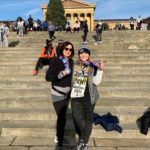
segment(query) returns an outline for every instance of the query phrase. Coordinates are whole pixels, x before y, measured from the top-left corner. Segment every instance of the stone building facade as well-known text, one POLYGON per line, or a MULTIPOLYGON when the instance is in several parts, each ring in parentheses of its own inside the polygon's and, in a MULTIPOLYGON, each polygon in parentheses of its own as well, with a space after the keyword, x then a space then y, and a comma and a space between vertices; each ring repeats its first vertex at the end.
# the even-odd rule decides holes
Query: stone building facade
MULTIPOLYGON (((95 3, 91 3, 81 0, 62 0, 62 3, 65 11, 65 15, 67 19, 68 22, 70 22, 70 24, 73 28, 73 26, 75 22, 75 21, 80 20, 82 23, 85 20, 87 20, 89 29, 91 31, 95 30, 94 29, 94 14, 96 6, 96 4, 95 3)), ((44 19, 44 21, 46 17, 47 5, 48 4, 42 4, 41 6, 43 14, 44 19)))

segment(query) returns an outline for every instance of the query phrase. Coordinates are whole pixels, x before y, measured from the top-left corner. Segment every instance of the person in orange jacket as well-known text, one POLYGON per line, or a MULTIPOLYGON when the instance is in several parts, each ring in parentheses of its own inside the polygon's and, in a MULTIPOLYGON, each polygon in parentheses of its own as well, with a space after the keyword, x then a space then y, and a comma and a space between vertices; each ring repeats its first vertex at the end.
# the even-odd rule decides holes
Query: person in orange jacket
POLYGON ((43 48, 41 50, 40 56, 38 60, 34 71, 33 70, 33 75, 37 75, 38 74, 38 70, 44 66, 45 65, 50 65, 52 58, 56 57, 55 56, 55 51, 52 45, 52 40, 46 39, 46 46, 43 48))

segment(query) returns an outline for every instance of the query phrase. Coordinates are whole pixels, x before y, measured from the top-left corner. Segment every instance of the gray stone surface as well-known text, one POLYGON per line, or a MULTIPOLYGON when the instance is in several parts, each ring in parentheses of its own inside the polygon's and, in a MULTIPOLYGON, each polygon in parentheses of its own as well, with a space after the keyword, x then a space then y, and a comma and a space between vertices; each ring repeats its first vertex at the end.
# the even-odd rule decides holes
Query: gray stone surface
POLYGON ((0 150, 28 150, 28 148, 23 146, 0 146, 0 150))
POLYGON ((30 150, 54 150, 54 147, 45 147, 41 146, 43 147, 32 147, 28 149, 30 150))
POLYGON ((150 148, 144 148, 138 147, 132 148, 134 147, 130 148, 132 147, 120 147, 116 149, 119 150, 149 150, 150 148))
POLYGON ((12 143, 15 138, 14 136, 4 137, 1 136, 0 139, 0 146, 1 146, 5 145, 3 146, 7 145, 7 146, 12 144, 12 143))
POLYGON ((55 138, 42 138, 28 137, 17 137, 13 143, 12 142, 13 147, 15 144, 15 146, 19 145, 30 146, 55 146, 54 139, 55 138))
MULTIPOLYGON (((94 125, 89 144, 91 150, 147 150, 150 146, 150 133, 146 136, 141 134, 136 124, 136 119, 140 117, 150 104, 150 53, 149 55, 150 47, 150 36, 149 31, 142 32, 140 31, 117 31, 107 32, 103 32, 103 44, 95 47, 93 36, 96 32, 88 32, 88 44, 91 51, 91 61, 104 60, 105 66, 103 80, 98 89, 101 95, 100 101, 96 103, 95 112, 102 114, 109 112, 118 117, 123 130, 122 134, 114 131, 110 132, 106 132, 102 127, 94 125)), ((54 149, 55 143, 54 143, 56 115, 50 98, 50 85, 45 80, 45 68, 41 69, 37 76, 32 76, 32 72, 35 67, 41 49, 45 44, 45 39, 49 37, 47 32, 30 32, 23 38, 17 38, 15 33, 11 31, 9 38, 9 42, 13 42, 19 40, 19 44, 14 47, 5 48, 0 48, 0 128, 1 137, 0 140, 0 146, 2 150, 50 150, 54 149)), ((64 39, 73 42, 76 52, 80 48, 82 41, 81 37, 82 33, 76 34, 64 34, 61 32, 56 32, 56 37, 58 38, 53 42, 53 46, 56 47, 58 39, 64 39)), ((75 135, 72 124, 67 124, 66 129, 66 136, 69 136, 70 146, 76 146, 75 138, 70 139, 70 137, 74 137, 75 135)), ((70 110, 67 114, 68 120, 72 120, 70 110)), ((76 54, 73 60, 76 60, 78 56, 76 54)), ((66 150, 72 149, 72 147, 67 147, 66 150)))

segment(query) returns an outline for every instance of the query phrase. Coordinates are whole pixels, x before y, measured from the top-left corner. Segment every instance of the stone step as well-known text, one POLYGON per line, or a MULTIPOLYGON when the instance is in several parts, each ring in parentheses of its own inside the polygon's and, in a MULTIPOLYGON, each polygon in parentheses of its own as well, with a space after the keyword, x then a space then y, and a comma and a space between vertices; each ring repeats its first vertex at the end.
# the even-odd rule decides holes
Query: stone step
MULTIPOLYGON (((56 114, 53 107, 44 107, 46 106, 39 108, 38 107, 28 108, 8 108, 10 109, 1 107, 0 114, 0 120, 6 121, 9 120, 15 120, 13 121, 20 120, 31 120, 46 121, 50 120, 51 121, 56 120, 56 114)), ((143 115, 143 113, 149 108, 146 106, 137 106, 136 108, 133 106, 96 106, 94 112, 99 114, 100 115, 106 114, 109 112, 113 115, 117 116, 120 122, 120 124, 128 124, 133 123, 135 124, 137 119, 143 115)), ((71 118, 71 111, 69 107, 67 113, 69 121, 71 118)))
MULTIPOLYGON (((144 97, 146 98, 150 96, 149 89, 150 91, 150 87, 129 87, 131 88, 127 87, 98 87, 98 90, 101 95, 105 96, 120 97, 118 96, 127 97, 131 96, 139 97, 143 96, 144 99, 144 97)), ((24 88, 20 89, 10 89, 12 90, 5 89, 1 89, 0 91, 0 95, 5 98, 12 97, 34 97, 35 95, 41 97, 47 97, 47 95, 50 95, 50 88, 45 87, 38 87, 31 90, 31 89, 24 88)))
MULTIPOLYGON (((148 75, 150 74, 149 70, 150 72, 150 68, 148 67, 149 68, 145 67, 147 68, 140 68, 139 70, 135 68, 127 68, 129 69, 119 68, 107 69, 107 67, 104 71, 104 76, 105 74, 108 75, 106 74, 110 75, 108 74, 115 75, 120 75, 121 72, 123 76, 124 75, 136 75, 134 76, 139 75, 148 75)), ((33 71, 35 67, 34 65, 33 68, 19 69, 7 69, 7 71, 4 67, 4 69, 1 69, 0 75, 32 75, 33 71)), ((39 71, 39 74, 41 74, 45 76, 45 69, 43 69, 39 71)))
MULTIPOLYGON (((44 89, 50 88, 50 83, 45 81, 38 81, 34 80, 34 82, 32 79, 32 82, 26 79, 26 81, 13 81, 10 79, 12 81, 3 81, 3 77, 1 82, 1 79, 0 82, 0 89, 9 89, 7 90, 12 89, 41 89, 41 87, 44 89)), ((128 81, 128 78, 126 78, 126 81, 113 81, 111 80, 109 81, 105 79, 106 80, 103 80, 101 84, 96 87, 108 88, 106 87, 113 88, 125 88, 129 87, 130 88, 139 87, 143 88, 146 87, 150 87, 150 83, 149 79, 145 80, 145 82, 144 82, 141 77, 141 81, 137 80, 138 81, 128 81)), ((44 76, 43 78, 45 79, 44 76)), ((8 80, 7 78, 6 80, 8 80)))
MULTIPOLYGON (((130 62, 135 61, 133 62, 138 61, 142 61, 146 62, 147 60, 149 63, 150 57, 150 56, 146 55, 148 56, 94 56, 90 59, 95 60, 101 60, 108 61, 112 60, 111 61, 113 60, 126 62, 130 62)), ((24 61, 37 61, 37 60, 39 56, 40 55, 38 55, 34 57, 29 55, 29 57, 23 57, 19 56, 18 58, 13 57, 15 56, 10 56, 2 57, 2 56, 0 57, 1 61, 5 61, 4 62, 9 60, 10 61, 16 61, 20 62, 21 60, 24 61)), ((78 57, 77 55, 73 58, 77 59, 78 57)))
MULTIPOLYGON (((108 63, 110 64, 104 62, 105 68, 106 69, 134 69, 132 70, 137 69, 142 69, 140 68, 145 69, 146 69, 150 67, 150 64, 112 64, 108 63)), ((0 64, 0 69, 4 70, 5 69, 13 69, 11 68, 16 69, 33 69, 33 66, 34 68, 36 63, 31 62, 28 64, 23 64, 25 65, 19 64, 20 65, 15 64, 11 64, 11 61, 10 64, 3 62, 0 64)))
POLYGON ((15 109, 28 108, 33 108, 31 109, 38 108, 46 108, 46 109, 50 107, 53 107, 50 95, 49 97, 45 98, 41 98, 37 97, 29 98, 31 97, 24 98, 20 97, 22 98, 12 98, 4 99, 0 99, 0 108, 4 108, 2 109, 6 108, 8 109, 15 108, 13 109, 17 108, 15 109))
MULTIPOLYGON (((150 76, 148 75, 139 75, 141 74, 134 75, 130 74, 132 75, 127 75, 117 74, 119 75, 104 74, 103 77, 102 82, 108 81, 112 81, 112 82, 116 81, 121 82, 121 81, 123 82, 132 81, 130 82, 134 81, 132 82, 136 81, 141 82, 150 81, 150 76)), ((42 82, 40 81, 44 82, 45 80, 45 75, 41 73, 45 71, 44 70, 40 70, 38 75, 36 76, 32 76, 31 74, 29 75, 0 75, 0 81, 24 81, 28 82, 28 81, 32 82, 30 81, 36 82, 34 81, 38 82, 42 82)))
MULTIPOLYGON (((145 64, 150 63, 150 60, 148 59, 139 59, 138 61, 135 59, 120 59, 116 58, 118 59, 114 58, 116 59, 110 58, 106 58, 102 57, 104 58, 100 57, 99 58, 97 57, 90 59, 93 61, 98 61, 102 60, 106 63, 114 63, 112 64, 121 63, 126 63, 131 64, 129 63, 133 64, 133 63, 137 64, 135 63, 140 64, 138 63, 142 64, 145 64)), ((14 65, 18 65, 19 63, 19 65, 28 64, 36 64, 36 63, 38 59, 38 57, 35 57, 31 59, 25 58, 11 58, 11 60, 9 60, 6 58, 0 58, 4 60, 1 60, 1 64, 10 65, 10 64, 14 65)), ((74 59, 74 61, 78 60, 76 59, 78 58, 74 59)))
POLYGON ((117 150, 148 150, 150 147, 150 143, 149 139, 145 139, 145 137, 142 138, 144 139, 131 138, 125 139, 127 138, 118 139, 120 138, 116 139, 114 137, 114 139, 110 137, 111 138, 103 138, 105 139, 98 138, 94 138, 95 144, 95 146, 99 147, 99 149, 100 149, 102 145, 102 147, 107 145, 109 147, 116 147, 114 148, 118 147, 117 150))
MULTIPOLYGON (((48 96, 43 98, 41 97, 16 97, 8 98, 10 97, 2 98, 1 96, 0 101, 0 108, 15 108, 13 109, 22 108, 50 108, 48 107, 52 108, 53 107, 51 97, 50 95, 46 95, 48 96)), ((105 97, 101 95, 101 96, 98 102, 97 100, 96 107, 107 106, 117 107, 120 106, 131 106, 146 107, 150 104, 150 100, 149 98, 137 97, 113 97, 105 96, 105 97)))
POLYGON ((141 82, 150 81, 150 76, 148 75, 142 74, 144 75, 140 75, 140 73, 135 75, 130 74, 132 75, 122 75, 121 73, 117 75, 113 74, 115 75, 108 74, 104 74, 102 79, 102 83, 104 81, 113 81, 111 82, 118 81, 123 81, 121 82, 132 81, 130 82, 135 81, 141 82))
POLYGON ((110 106, 115 107, 122 106, 126 107, 124 106, 134 106, 132 107, 136 106, 140 106, 138 107, 142 106, 146 106, 145 107, 149 105, 150 101, 150 98, 136 97, 109 97, 103 96, 101 95, 100 99, 96 102, 96 106, 110 106))
MULTIPOLYGON (((56 121, 55 120, 51 121, 50 120, 46 121, 26 120, 22 120, 20 121, 1 121, 0 124, 2 128, 1 135, 2 136, 14 136, 33 137, 54 137, 56 133, 55 128, 56 121)), ((125 123, 127 124, 118 124, 123 130, 121 134, 115 131, 116 130, 109 132, 111 131, 107 131, 100 125, 94 125, 93 123, 92 135, 91 133, 91 138, 115 138, 113 139, 122 138, 132 138, 143 139, 141 138, 149 139, 150 137, 149 133, 147 136, 146 136, 140 133, 139 129, 136 123, 131 124, 125 123)), ((70 137, 74 137, 75 135, 75 131, 74 127, 73 122, 72 120, 67 120, 66 127, 65 136, 70 137)))
POLYGON ((7 82, 6 81, 4 82, 0 82, 0 89, 9 89, 7 90, 12 89, 38 89, 39 86, 40 90, 42 86, 43 89, 48 88, 50 87, 50 83, 46 82, 38 82, 40 81, 36 82, 38 81, 33 82, 29 81, 23 82, 18 81, 20 82, 16 81, 18 82, 11 81, 7 82))
MULTIPOLYGON (((93 58, 98 57, 105 57, 112 58, 116 58, 120 57, 121 58, 119 59, 128 57, 131 58, 129 57, 133 58, 131 57, 136 58, 141 58, 141 55, 142 55, 142 59, 144 57, 148 58, 149 55, 150 57, 150 55, 147 51, 145 54, 138 54, 139 53, 134 54, 136 53, 131 54, 127 53, 120 53, 118 52, 117 54, 113 54, 109 53, 106 54, 100 53, 100 55, 94 55, 90 56, 93 58)), ((40 54, 38 51, 35 53, 30 54, 32 53, 3 53, 2 52, 1 57, 9 57, 7 58, 16 57, 22 57, 22 56, 31 58, 35 57, 39 57, 40 55, 40 54)), ((75 55, 74 58, 76 58, 79 56, 75 55)))
MULTIPOLYGON (((89 145, 90 150, 117 150, 149 150, 150 146, 150 142, 149 139, 143 139, 145 138, 140 139, 132 138, 129 139, 125 138, 120 139, 110 138, 91 138, 88 145, 89 145)), ((6 137, 2 137, 1 140, 2 145, 1 146, 2 150, 29 150, 28 147, 30 147, 30 150, 54 150, 55 148, 54 138, 49 137, 51 138, 39 137, 40 138, 34 137, 12 137, 8 136, 6 137), (11 146, 7 146, 11 143, 13 144, 11 146)), ((74 149, 76 145, 76 138, 70 139, 68 137, 69 143, 70 143, 68 147, 66 145, 65 150, 67 150, 74 149)))

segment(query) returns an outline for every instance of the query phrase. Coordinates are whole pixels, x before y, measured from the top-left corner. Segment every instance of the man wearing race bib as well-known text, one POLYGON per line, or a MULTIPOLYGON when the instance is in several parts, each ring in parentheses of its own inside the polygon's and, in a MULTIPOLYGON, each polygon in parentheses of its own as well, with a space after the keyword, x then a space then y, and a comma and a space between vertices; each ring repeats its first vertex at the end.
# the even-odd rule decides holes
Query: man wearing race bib
POLYGON ((77 146, 77 150, 88 150, 88 146, 87 144, 92 131, 92 116, 94 108, 96 102, 99 98, 99 96, 96 85, 100 84, 100 73, 98 73, 103 71, 104 65, 105 64, 101 63, 97 65, 91 62, 90 59, 90 50, 86 48, 81 48, 78 52, 79 57, 79 61, 74 65, 73 78, 72 88, 71 93, 71 101, 72 115, 77 135, 78 133, 79 138, 77 146))

